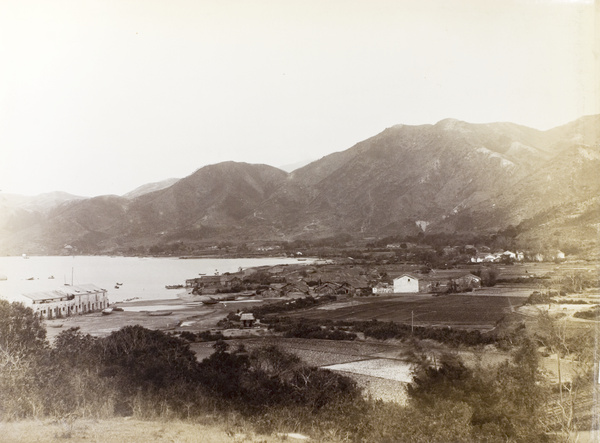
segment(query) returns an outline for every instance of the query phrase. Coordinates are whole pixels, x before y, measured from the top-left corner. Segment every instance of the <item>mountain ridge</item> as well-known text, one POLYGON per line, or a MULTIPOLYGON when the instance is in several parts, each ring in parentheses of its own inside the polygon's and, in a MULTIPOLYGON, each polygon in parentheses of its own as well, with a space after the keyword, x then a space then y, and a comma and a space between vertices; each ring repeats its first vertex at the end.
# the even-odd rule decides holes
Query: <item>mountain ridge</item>
POLYGON ((205 166, 188 176, 156 189, 149 185, 148 192, 128 197, 104 196, 64 203, 47 212, 40 212, 21 225, 9 217, 0 226, 0 234, 8 239, 0 243, 0 251, 18 253, 20 249, 59 251, 63 244, 72 244, 87 252, 110 251, 159 243, 266 240, 273 241, 320 237, 346 233, 356 237, 395 235, 417 235, 426 225, 429 232, 495 231, 532 219, 554 207, 588 201, 600 191, 595 172, 600 166, 600 115, 588 116, 546 131, 542 131, 507 122, 474 124, 450 118, 428 125, 395 125, 344 150, 330 154, 289 173, 271 166, 234 162, 226 162, 205 166))

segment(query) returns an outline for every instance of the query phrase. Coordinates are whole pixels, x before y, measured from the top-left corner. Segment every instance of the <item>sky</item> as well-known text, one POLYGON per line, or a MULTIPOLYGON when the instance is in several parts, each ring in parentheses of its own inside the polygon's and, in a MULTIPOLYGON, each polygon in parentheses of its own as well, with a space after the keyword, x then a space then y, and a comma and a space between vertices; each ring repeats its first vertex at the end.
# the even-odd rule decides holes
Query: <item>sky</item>
POLYGON ((316 159, 351 146, 396 124, 431 124, 448 117, 475 123, 507 121, 545 130, 600 111, 599 75, 599 12, 593 1, 515 0, 79 0, 0 0, 0 192, 33 195, 57 190, 85 196, 126 193, 143 184, 188 175, 206 165, 230 160, 279 166, 316 159))

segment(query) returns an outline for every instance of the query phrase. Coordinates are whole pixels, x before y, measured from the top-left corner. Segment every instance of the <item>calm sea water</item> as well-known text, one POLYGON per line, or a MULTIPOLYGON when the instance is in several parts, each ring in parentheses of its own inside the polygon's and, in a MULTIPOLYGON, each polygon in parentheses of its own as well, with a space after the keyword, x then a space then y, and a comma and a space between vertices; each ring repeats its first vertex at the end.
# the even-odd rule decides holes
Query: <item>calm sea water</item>
POLYGON ((200 274, 213 275, 217 272, 221 273, 237 271, 242 268, 266 265, 288 264, 299 263, 298 259, 281 257, 264 258, 216 259, 208 258, 196 259, 88 256, 33 256, 27 259, 20 257, 0 257, 0 297, 10 300, 19 299, 16 294, 49 290, 60 288, 65 284, 92 284, 108 290, 110 303, 136 298, 150 300, 176 298, 180 290, 167 290, 164 285, 185 284, 186 279, 198 277, 200 274), (117 290, 116 283, 123 283, 117 290))

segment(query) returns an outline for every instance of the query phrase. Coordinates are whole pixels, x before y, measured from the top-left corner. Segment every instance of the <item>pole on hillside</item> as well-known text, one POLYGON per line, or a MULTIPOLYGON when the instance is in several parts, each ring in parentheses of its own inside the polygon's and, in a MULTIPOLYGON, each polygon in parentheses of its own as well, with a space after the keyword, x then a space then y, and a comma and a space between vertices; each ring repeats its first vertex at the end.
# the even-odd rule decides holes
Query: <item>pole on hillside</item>
POLYGON ((411 311, 411 334, 415 333, 414 332, 414 311, 411 311))

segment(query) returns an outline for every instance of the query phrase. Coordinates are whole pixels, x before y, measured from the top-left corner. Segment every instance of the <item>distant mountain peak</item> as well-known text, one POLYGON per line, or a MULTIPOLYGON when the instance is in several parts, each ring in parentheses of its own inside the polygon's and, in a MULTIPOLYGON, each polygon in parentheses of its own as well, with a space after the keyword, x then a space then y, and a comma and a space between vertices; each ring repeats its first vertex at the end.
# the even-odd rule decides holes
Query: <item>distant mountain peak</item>
POLYGON ((155 182, 142 185, 127 193, 121 196, 128 199, 132 199, 148 193, 153 192, 164 189, 176 183, 180 179, 176 178, 171 178, 156 182, 155 182))

